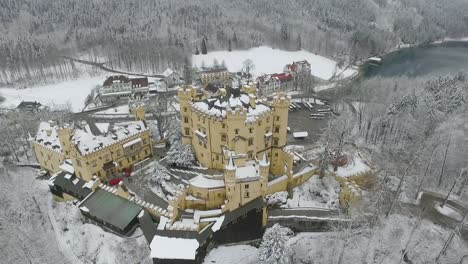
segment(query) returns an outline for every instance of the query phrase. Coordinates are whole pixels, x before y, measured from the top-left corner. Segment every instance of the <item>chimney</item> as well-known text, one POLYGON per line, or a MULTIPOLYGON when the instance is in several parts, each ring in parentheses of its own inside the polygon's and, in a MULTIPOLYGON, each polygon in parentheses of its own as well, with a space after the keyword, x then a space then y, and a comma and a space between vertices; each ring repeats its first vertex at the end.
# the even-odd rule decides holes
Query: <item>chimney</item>
POLYGON ((252 94, 249 94, 249 101, 250 105, 252 108, 253 109, 257 108, 256 107, 256 96, 252 94))

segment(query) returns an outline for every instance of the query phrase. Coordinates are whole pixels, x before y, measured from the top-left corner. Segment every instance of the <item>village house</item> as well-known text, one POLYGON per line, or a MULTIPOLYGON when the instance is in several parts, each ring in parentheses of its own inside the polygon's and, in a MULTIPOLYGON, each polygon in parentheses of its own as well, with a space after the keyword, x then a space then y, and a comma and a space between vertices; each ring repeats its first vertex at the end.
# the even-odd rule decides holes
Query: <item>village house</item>
POLYGON ((267 96, 279 92, 285 92, 292 88, 293 81, 293 77, 291 74, 283 73, 277 73, 273 74, 267 74, 260 76, 256 79, 259 92, 262 96, 267 96))
POLYGON ((222 66, 215 66, 217 67, 206 68, 202 68, 202 70, 197 72, 198 78, 199 78, 202 85, 205 86, 209 83, 218 83, 222 84, 231 85, 231 75, 228 71, 226 67, 222 66))
POLYGON ((175 71, 169 68, 168 68, 161 74, 164 76, 163 79, 165 83, 168 88, 172 87, 176 85, 180 85, 182 82, 180 74, 179 74, 175 71))
POLYGON ((298 74, 302 72, 304 72, 310 74, 311 68, 311 67, 310 63, 306 60, 302 60, 302 61, 293 62, 292 64, 288 64, 284 67, 283 71, 284 73, 292 75, 294 77, 298 74))
POLYGON ((35 112, 40 111, 46 109, 46 106, 44 106, 40 103, 36 101, 22 101, 17 107, 18 110, 20 111, 35 112))
POLYGON ((111 76, 106 79, 103 84, 98 90, 98 97, 101 102, 105 104, 109 104, 130 99, 143 99, 149 92, 149 85, 148 78, 144 77, 140 77, 130 78, 121 74, 116 76, 111 76))
POLYGON ((41 122, 36 136, 33 140, 33 148, 40 167, 52 173, 56 173, 62 170, 61 166, 68 160, 73 168, 76 175, 81 179, 88 181, 95 175, 99 177, 103 182, 113 177, 118 173, 145 159, 153 154, 149 129, 144 118, 145 114, 143 107, 135 107, 134 112, 137 121, 115 124, 108 134, 95 135, 85 130, 73 127, 73 125, 63 124, 58 124, 52 121, 46 122, 41 122))

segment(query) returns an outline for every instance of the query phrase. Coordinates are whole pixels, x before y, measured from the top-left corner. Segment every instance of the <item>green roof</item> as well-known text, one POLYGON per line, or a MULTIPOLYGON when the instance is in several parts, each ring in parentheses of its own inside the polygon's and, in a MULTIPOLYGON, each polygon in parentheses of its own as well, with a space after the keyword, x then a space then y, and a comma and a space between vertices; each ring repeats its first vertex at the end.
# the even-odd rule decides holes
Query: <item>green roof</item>
POLYGON ((122 230, 139 214, 142 209, 141 207, 119 196, 103 190, 102 189, 98 189, 80 204, 80 209, 84 211, 88 210, 87 213, 94 217, 110 224, 122 230))

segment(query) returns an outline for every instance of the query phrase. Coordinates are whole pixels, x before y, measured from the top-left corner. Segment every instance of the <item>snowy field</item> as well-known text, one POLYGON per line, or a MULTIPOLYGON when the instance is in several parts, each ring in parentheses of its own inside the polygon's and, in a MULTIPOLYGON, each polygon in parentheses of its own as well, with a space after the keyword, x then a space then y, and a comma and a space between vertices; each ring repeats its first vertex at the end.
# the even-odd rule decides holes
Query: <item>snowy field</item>
POLYGON ((192 61, 194 66, 201 67, 202 65, 209 66, 213 65, 215 58, 220 65, 224 61, 229 71, 238 71, 242 69, 242 63, 247 59, 251 59, 255 67, 252 73, 255 77, 263 74, 278 73, 283 72, 283 67, 295 61, 306 60, 311 64, 311 74, 321 79, 328 80, 336 73, 337 75, 341 73, 340 77, 344 78, 349 77, 357 73, 356 69, 348 69, 343 72, 343 69, 337 69, 335 61, 304 50, 291 52, 264 46, 263 46, 247 50, 225 51, 218 51, 210 52, 205 55, 192 55, 192 61))
POLYGON ((0 106, 8 108, 15 108, 22 101, 37 101, 44 105, 48 106, 52 108, 58 107, 62 107, 65 105, 70 104, 74 112, 80 112, 84 107, 85 100, 93 88, 103 82, 105 78, 104 76, 94 77, 84 75, 77 79, 60 82, 43 86, 32 87, 24 89, 8 88, 0 88, 0 95, 6 99, 0 106))

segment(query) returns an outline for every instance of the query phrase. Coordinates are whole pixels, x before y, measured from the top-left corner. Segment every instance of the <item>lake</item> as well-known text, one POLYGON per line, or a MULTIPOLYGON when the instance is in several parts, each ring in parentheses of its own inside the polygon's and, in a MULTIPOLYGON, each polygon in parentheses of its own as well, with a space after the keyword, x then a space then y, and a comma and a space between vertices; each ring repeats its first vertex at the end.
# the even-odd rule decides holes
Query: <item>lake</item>
POLYGON ((383 64, 379 66, 367 65, 363 66, 362 71, 363 77, 371 77, 375 76, 390 77, 401 76, 405 75, 411 77, 417 77, 427 75, 444 75, 461 71, 468 72, 468 42, 454 42, 441 43, 424 47, 419 47, 407 48, 396 51, 389 54, 384 57, 383 64))

